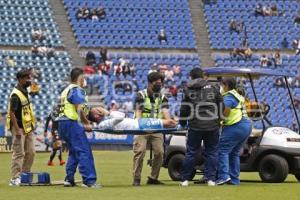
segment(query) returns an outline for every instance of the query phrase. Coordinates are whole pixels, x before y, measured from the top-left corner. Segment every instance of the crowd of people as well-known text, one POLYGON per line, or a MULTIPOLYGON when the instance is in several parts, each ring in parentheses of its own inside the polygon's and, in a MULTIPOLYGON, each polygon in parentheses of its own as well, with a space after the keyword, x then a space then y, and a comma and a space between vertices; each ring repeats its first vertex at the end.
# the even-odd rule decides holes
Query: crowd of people
POLYGON ((83 8, 79 8, 76 13, 76 19, 79 20, 81 19, 86 20, 98 21, 105 18, 106 16, 106 12, 104 7, 100 7, 95 9, 91 9, 87 7, 81 7, 83 8))
POLYGON ((51 42, 51 36, 50 32, 46 28, 42 29, 38 28, 33 28, 31 34, 33 45, 31 48, 32 56, 35 57, 37 56, 42 57, 47 57, 49 58, 54 56, 55 54, 55 50, 52 45, 51 42))
POLYGON ((276 67, 283 65, 282 64, 282 59, 281 55, 279 51, 276 51, 271 57, 270 59, 267 55, 263 54, 260 59, 260 63, 261 67, 270 67, 274 65, 276 67))
POLYGON ((277 7, 277 5, 275 5, 275 4, 270 7, 265 5, 263 5, 260 3, 258 4, 257 5, 255 9, 255 16, 277 16, 282 14, 284 13, 280 13, 277 7))

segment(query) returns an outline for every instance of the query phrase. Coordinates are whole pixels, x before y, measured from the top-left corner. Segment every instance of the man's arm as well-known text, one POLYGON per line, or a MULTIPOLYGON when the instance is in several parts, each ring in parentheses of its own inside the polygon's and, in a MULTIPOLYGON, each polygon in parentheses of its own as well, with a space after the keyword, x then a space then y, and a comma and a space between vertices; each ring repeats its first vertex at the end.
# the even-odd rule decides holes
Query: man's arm
POLYGON ((143 97, 139 92, 136 98, 134 106, 135 108, 135 118, 138 119, 142 118, 142 111, 143 109, 144 99, 143 97))
POLYGON ((19 138, 20 138, 23 133, 22 129, 20 129, 19 125, 18 127, 17 119, 15 114, 20 103, 20 102, 19 98, 15 95, 14 94, 11 98, 10 105, 11 103, 10 107, 10 111, 9 113, 12 125, 16 133, 16 137, 19 138))
POLYGON ((184 96, 181 103, 180 112, 179 122, 181 126, 186 126, 187 124, 187 117, 189 117, 191 112, 191 107, 189 106, 190 102, 189 96, 187 92, 188 91, 184 91, 184 96))
POLYGON ((163 101, 162 102, 162 109, 161 107, 162 111, 163 119, 169 120, 170 118, 171 120, 171 116, 169 110, 169 106, 167 97, 164 97, 163 101))

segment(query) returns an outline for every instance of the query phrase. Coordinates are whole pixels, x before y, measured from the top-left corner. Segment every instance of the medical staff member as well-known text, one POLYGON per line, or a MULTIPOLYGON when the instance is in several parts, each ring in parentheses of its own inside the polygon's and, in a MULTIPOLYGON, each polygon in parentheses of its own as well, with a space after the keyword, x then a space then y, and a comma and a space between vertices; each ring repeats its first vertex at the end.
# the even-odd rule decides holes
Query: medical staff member
POLYGON ((187 143, 186 144, 187 148, 181 172, 181 181, 180 185, 184 187, 188 186, 195 168, 196 160, 198 154, 201 149, 202 140, 204 144, 205 165, 204 176, 209 187, 210 186, 215 186, 217 167, 217 148, 219 139, 220 117, 220 110, 222 109, 223 99, 218 86, 207 81, 207 78, 201 68, 195 68, 191 70, 190 75, 191 80, 184 92, 184 96, 181 104, 180 113, 180 124, 184 126, 188 125, 187 143))
POLYGON ((96 182, 97 178, 94 164, 94 160, 90 146, 86 136, 85 131, 91 131, 91 126, 89 122, 86 117, 87 113, 85 112, 85 108, 84 104, 87 102, 85 92, 83 89, 86 83, 85 82, 83 70, 80 68, 73 68, 70 75, 71 80, 71 84, 62 92, 61 96, 61 100, 62 106, 60 111, 60 115, 58 125, 58 131, 62 139, 67 143, 69 150, 69 155, 68 160, 66 166, 66 176, 64 184, 65 187, 70 187, 75 186, 74 175, 78 166, 81 175, 83 179, 83 186, 86 187, 98 188, 100 187, 96 182))
MULTIPOLYGON (((139 91, 136 99, 135 106, 135 119, 148 118, 164 119, 169 120, 170 118, 168 100, 161 92, 164 78, 159 72, 153 72, 148 75, 148 85, 146 89, 139 91)), ((163 160, 164 149, 163 148, 163 134, 149 134, 147 135, 139 135, 134 137, 133 148, 134 155, 133 158, 133 186, 140 186, 141 180, 141 175, 143 164, 143 160, 145 156, 146 151, 147 143, 151 143, 154 156, 152 163, 151 175, 148 177, 147 184, 153 185, 157 185, 164 184, 158 180, 159 175, 163 160)))
POLYGON ((251 122, 248 118, 246 113, 244 104, 246 99, 236 91, 237 84, 235 78, 225 78, 221 80, 221 92, 223 96, 225 109, 223 114, 225 118, 223 121, 222 135, 221 133, 218 151, 218 158, 219 162, 218 167, 218 176, 217 185, 221 185, 227 183, 236 185, 240 184, 239 176, 240 174, 240 150, 250 134, 252 129, 251 122))
POLYGON ((35 151, 34 144, 33 133, 35 126, 35 118, 30 99, 28 93, 27 89, 31 84, 31 71, 24 69, 16 73, 16 76, 18 82, 17 86, 13 89, 10 95, 10 99, 8 107, 7 118, 7 128, 11 131, 13 140, 12 141, 12 154, 11 175, 12 177, 9 184, 11 186, 19 186, 21 182, 20 179, 20 174, 23 172, 30 172, 34 161, 35 151))

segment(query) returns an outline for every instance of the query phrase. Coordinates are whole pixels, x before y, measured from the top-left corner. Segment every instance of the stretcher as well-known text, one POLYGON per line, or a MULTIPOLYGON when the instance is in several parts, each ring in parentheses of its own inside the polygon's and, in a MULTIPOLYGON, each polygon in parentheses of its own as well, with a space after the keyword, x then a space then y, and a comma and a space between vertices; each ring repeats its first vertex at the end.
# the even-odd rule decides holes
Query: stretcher
POLYGON ((152 129, 134 130, 124 130, 106 129, 93 129, 94 132, 100 132, 109 134, 120 135, 141 135, 154 134, 158 134, 162 133, 163 134, 178 135, 185 136, 187 133, 187 129, 179 129, 174 128, 170 129, 152 129))

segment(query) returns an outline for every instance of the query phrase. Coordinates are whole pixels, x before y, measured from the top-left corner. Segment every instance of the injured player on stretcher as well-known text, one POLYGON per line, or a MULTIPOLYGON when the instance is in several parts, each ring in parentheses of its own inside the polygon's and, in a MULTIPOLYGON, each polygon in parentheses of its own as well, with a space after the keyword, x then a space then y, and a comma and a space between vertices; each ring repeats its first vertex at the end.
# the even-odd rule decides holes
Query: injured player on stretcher
POLYGON ((103 130, 108 130, 106 129, 113 130, 158 130, 170 128, 175 128, 178 124, 176 120, 171 119, 167 120, 163 119, 147 118, 136 119, 126 118, 124 113, 117 111, 112 111, 110 112, 101 107, 96 107, 98 108, 92 108, 95 110, 89 115, 89 119, 94 122, 98 122, 95 128, 103 130))

